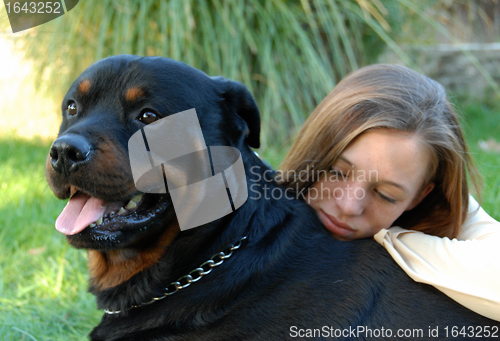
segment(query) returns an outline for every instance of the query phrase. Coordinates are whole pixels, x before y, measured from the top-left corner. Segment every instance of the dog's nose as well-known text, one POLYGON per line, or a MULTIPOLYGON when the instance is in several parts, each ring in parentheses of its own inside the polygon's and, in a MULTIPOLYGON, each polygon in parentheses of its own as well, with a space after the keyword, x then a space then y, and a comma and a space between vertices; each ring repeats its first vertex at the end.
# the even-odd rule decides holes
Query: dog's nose
POLYGON ((68 174, 75 171, 79 166, 89 160, 92 149, 90 144, 83 136, 75 134, 66 134, 55 140, 51 147, 49 152, 51 165, 56 172, 61 173, 68 174))

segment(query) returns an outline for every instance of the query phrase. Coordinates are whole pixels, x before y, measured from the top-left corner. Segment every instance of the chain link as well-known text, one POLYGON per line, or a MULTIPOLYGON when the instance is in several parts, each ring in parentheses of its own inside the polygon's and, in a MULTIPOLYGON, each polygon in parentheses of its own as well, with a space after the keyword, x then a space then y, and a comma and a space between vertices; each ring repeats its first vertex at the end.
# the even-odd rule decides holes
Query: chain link
MULTIPOLYGON (((232 256, 233 252, 241 247, 244 240, 248 238, 245 236, 240 238, 235 245, 231 244, 227 246, 224 250, 214 255, 207 261, 203 263, 198 267, 189 272, 188 274, 181 277, 175 281, 170 283, 165 289, 165 293, 161 296, 153 298, 152 300, 138 305, 135 305, 125 310, 129 310, 151 304, 155 302, 163 299, 178 292, 180 290, 186 288, 203 277, 211 272, 213 268, 220 266, 224 261, 232 256)), ((124 310, 112 310, 105 309, 104 312, 111 315, 120 313, 124 310)))

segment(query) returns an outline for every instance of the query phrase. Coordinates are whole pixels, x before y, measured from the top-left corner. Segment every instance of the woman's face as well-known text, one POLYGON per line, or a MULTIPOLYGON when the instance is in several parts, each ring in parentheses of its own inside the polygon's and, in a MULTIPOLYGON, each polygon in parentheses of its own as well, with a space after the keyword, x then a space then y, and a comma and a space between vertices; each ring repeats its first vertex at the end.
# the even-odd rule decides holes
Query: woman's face
POLYGON ((433 183, 424 184, 429 167, 430 159, 429 153, 420 143, 417 135, 385 129, 377 129, 363 134, 353 141, 343 152, 327 174, 310 189, 305 200, 314 208, 327 229, 339 240, 351 240, 371 237, 383 228, 389 228, 392 224, 404 211, 409 210, 416 206, 434 187, 433 183))

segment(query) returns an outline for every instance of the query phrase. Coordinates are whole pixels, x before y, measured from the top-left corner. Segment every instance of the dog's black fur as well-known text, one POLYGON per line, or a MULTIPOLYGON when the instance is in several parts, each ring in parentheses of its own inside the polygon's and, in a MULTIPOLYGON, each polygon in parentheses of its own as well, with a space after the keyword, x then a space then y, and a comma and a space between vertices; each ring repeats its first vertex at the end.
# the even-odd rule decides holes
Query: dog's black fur
POLYGON ((225 145, 238 148, 244 162, 249 189, 249 199, 240 209, 218 220, 180 233, 169 197, 150 195, 147 206, 160 207, 150 221, 124 220, 110 227, 89 227, 67 239, 74 247, 89 249, 89 264, 91 268, 90 291, 96 295, 99 309, 125 310, 115 315, 104 315, 101 322, 91 333, 91 340, 276 340, 305 338, 306 329, 321 329, 314 339, 328 339, 330 328, 343 329, 340 340, 378 339, 376 330, 391 329, 393 339, 406 339, 395 335, 398 329, 423 330, 420 339, 431 339, 429 332, 438 326, 441 339, 456 339, 451 336, 451 327, 500 326, 500 324, 469 311, 432 287, 414 282, 396 264, 382 247, 372 240, 341 242, 334 239, 321 224, 313 210, 303 201, 286 199, 281 188, 263 174, 268 169, 249 147, 259 147, 260 114, 251 94, 241 84, 219 77, 211 77, 185 64, 165 58, 128 56, 115 56, 100 61, 88 68, 72 85, 63 102, 63 120, 59 135, 47 160, 47 179, 56 196, 65 200, 76 190, 109 202, 126 201, 136 193, 127 156, 127 140, 145 124, 138 119, 143 112, 153 112, 160 118, 195 107, 207 146, 225 145), (194 269, 243 235, 249 235, 241 248, 201 280, 160 301, 133 309, 129 308, 162 295, 166 286, 194 269), (373 333, 354 334, 358 327, 371 328, 373 333), (67 105, 74 102, 76 106, 69 110, 67 105))

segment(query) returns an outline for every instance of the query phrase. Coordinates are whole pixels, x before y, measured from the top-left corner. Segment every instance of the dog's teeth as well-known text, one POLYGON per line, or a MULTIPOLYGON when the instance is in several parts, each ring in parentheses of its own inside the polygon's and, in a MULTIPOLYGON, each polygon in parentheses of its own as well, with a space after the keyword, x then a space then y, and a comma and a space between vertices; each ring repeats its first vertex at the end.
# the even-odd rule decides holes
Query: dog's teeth
POLYGON ((122 206, 118 212, 118 215, 122 215, 122 214, 126 213, 126 211, 122 206))
POLYGON ((139 203, 142 198, 144 194, 140 194, 135 196, 129 201, 132 202, 139 203))
POLYGON ((96 223, 92 223, 91 222, 90 227, 95 227, 96 225, 96 223))
POLYGON ((136 207, 137 207, 137 203, 131 200, 130 200, 125 207, 125 209, 132 209, 136 207))
POLYGON ((97 225, 101 225, 103 221, 103 219, 101 216, 96 222, 97 225))

